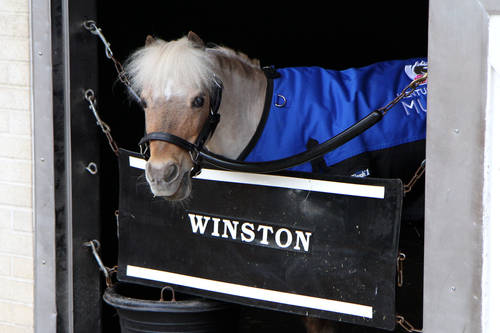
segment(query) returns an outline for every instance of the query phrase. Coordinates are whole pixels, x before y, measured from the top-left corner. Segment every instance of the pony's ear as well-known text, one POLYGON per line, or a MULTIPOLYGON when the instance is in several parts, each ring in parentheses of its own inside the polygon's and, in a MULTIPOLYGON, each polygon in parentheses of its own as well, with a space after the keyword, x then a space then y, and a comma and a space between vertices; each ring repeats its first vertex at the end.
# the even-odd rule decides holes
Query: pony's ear
POLYGON ((193 43, 195 45, 200 48, 205 48, 205 45, 202 39, 195 33, 191 31, 190 30, 187 36, 187 39, 193 43))
POLYGON ((151 44, 155 41, 155 38, 153 36, 149 35, 147 35, 145 42, 145 46, 149 46, 151 44))

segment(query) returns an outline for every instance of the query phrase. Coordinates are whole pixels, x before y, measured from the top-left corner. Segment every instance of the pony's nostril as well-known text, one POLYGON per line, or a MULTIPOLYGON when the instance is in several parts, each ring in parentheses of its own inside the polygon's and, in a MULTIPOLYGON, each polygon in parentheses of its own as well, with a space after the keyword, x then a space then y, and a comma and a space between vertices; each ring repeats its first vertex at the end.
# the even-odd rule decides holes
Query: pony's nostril
POLYGON ((168 183, 171 182, 177 178, 179 173, 179 169, 177 165, 172 163, 167 164, 163 164, 147 163, 146 168, 146 175, 150 182, 155 183, 160 183, 164 182, 168 183))
POLYGON ((168 183, 169 182, 176 179, 179 173, 178 168, 176 164, 171 164, 165 168, 164 173, 163 180, 168 183))

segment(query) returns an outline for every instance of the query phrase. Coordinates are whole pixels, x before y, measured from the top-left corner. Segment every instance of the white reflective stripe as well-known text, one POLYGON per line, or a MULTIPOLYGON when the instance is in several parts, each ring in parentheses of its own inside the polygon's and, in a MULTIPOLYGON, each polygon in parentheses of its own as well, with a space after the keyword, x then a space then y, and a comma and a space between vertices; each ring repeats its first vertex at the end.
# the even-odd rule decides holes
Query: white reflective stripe
POLYGON ((146 161, 143 159, 131 156, 129 156, 129 165, 132 167, 140 169, 145 169, 146 161))
MULTIPOLYGON (((201 173, 193 178, 198 179, 216 181, 256 185, 295 189, 319 192, 346 195, 383 199, 385 194, 385 187, 383 186, 357 184, 319 180, 261 174, 238 172, 220 170, 206 169, 202 169, 201 173)), ((130 156, 130 167, 145 169, 145 160, 130 156)))
POLYGON ((302 295, 235 284, 202 278, 185 275, 129 265, 128 264, 126 275, 133 277, 140 278, 174 284, 226 294, 272 302, 315 309, 367 318, 371 319, 373 315, 373 310, 371 306, 363 305, 352 303, 302 295))
POLYGON ((367 197, 382 199, 384 198, 385 186, 379 186, 356 184, 310 179, 260 174, 237 172, 208 169, 202 169, 202 172, 194 178, 201 179, 246 184, 268 186, 303 190, 328 193, 367 197))

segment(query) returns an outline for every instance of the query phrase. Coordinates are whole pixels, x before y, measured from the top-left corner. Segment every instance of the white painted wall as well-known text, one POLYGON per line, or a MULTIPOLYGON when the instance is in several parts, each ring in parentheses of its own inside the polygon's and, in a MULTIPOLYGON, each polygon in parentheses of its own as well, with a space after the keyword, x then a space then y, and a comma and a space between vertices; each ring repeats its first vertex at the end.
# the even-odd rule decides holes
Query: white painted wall
POLYGON ((32 207, 32 137, 30 103, 30 64, 29 5, 27 0, 0 0, 0 333, 24 333, 33 332, 33 230, 32 207))

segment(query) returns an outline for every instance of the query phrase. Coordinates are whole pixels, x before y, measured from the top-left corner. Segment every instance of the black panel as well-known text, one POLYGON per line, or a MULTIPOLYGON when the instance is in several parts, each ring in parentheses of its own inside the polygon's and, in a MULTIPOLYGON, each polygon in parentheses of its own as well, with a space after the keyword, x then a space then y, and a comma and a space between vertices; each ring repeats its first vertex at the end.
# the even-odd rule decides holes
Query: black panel
POLYGON ((127 272, 129 265, 240 285, 364 305, 373 306, 373 319, 367 319, 365 315, 334 312, 281 304, 279 298, 272 302, 213 292, 180 283, 167 281, 167 284, 177 284, 179 290, 243 304, 388 329, 393 329, 395 324, 395 266, 398 250, 402 195, 401 180, 361 179, 332 176, 322 174, 284 173, 288 175, 353 184, 382 186, 386 191, 383 199, 254 185, 204 180, 193 180, 193 191, 189 201, 177 206, 163 199, 153 197, 145 180, 143 170, 129 166, 129 152, 122 150, 120 160, 120 229, 119 280, 147 284, 166 284, 131 278, 127 272), (306 236, 308 241, 300 240, 299 235, 306 236), (236 228, 231 230, 226 224, 236 228))
POLYGON ((66 162, 68 157, 66 150, 68 146, 66 140, 66 127, 65 100, 64 96, 65 92, 63 28, 62 2, 58 1, 52 1, 52 22, 51 20, 52 28, 53 100, 54 153, 54 178, 55 182, 54 187, 55 204, 56 254, 56 270, 57 326, 58 331, 65 332, 69 330, 72 304, 71 294, 72 282, 69 275, 68 258, 72 252, 69 248, 71 237, 68 233, 68 205, 67 194, 70 188, 68 188, 67 179, 68 172, 66 162))
POLYGON ((84 247, 83 243, 92 239, 100 239, 101 220, 100 215, 100 188, 99 173, 93 176, 85 168, 91 162, 96 163, 98 170, 101 163, 99 133, 94 119, 82 94, 86 88, 98 89, 97 40, 82 28, 82 22, 89 17, 96 17, 95 1, 52 1, 53 81, 54 95, 55 183, 56 212, 57 290, 58 332, 101 332, 102 307, 101 298, 103 290, 101 274, 88 248, 84 247))
POLYGON ((100 169, 101 165, 101 134, 87 102, 83 97, 84 91, 89 88, 98 91, 97 44, 95 37, 82 28, 82 23, 97 12, 95 1, 70 1, 69 6, 69 40, 70 92, 69 110, 70 124, 69 132, 71 143, 71 191, 73 266, 73 326, 75 332, 96 332, 101 330, 102 310, 101 298, 103 290, 102 274, 99 270, 89 248, 82 245, 86 242, 96 239, 102 242, 101 235, 100 169), (91 161, 97 165, 97 174, 93 175, 85 169, 91 161))

